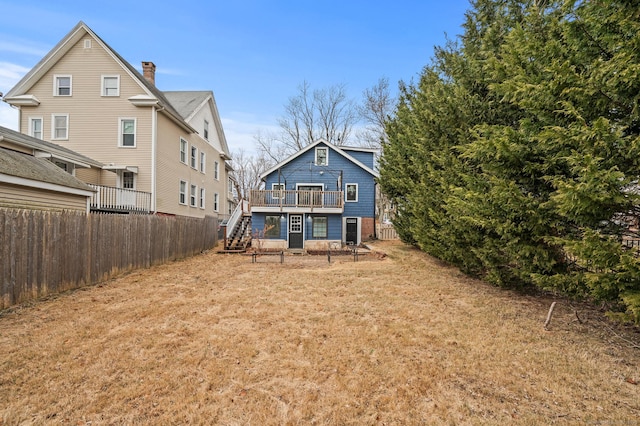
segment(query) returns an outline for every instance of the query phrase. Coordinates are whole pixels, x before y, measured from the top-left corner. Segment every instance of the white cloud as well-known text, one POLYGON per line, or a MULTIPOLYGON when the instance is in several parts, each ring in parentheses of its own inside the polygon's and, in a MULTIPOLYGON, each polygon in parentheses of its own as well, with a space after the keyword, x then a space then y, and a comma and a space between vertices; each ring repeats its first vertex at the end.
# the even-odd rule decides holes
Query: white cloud
POLYGON ((7 62, 0 62, 0 92, 5 93, 10 89, 28 72, 30 68, 23 67, 23 66, 7 62))
MULTIPOLYGON (((30 69, 16 64, 6 62, 0 62, 0 92, 6 94, 30 69)), ((6 127, 14 130, 18 130, 18 110, 10 106, 4 102, 0 102, 0 126, 6 127)))
POLYGON ((18 110, 14 109, 4 102, 0 102, 0 126, 9 128, 13 130, 18 130, 18 110))
POLYGON ((23 54, 35 56, 39 56, 40 57, 46 55, 47 50, 34 46, 30 46, 25 43, 19 43, 3 41, 0 41, 0 51, 7 52, 23 54))
POLYGON ((251 116, 243 114, 235 114, 241 117, 238 119, 221 117, 224 131, 229 147, 232 152, 241 149, 248 153, 254 152, 256 149, 255 136, 259 133, 275 132, 279 130, 279 126, 272 124, 260 124, 258 120, 252 120, 251 116))

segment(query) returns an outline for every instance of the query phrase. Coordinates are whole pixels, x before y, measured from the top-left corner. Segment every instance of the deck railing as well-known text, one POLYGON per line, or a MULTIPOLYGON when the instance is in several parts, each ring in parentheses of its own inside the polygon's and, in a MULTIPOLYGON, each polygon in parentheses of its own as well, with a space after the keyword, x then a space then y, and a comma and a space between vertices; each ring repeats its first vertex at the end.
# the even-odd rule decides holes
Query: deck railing
POLYGON ((128 189, 96 185, 89 185, 98 191, 91 197, 90 206, 91 210, 96 211, 130 212, 141 213, 151 213, 151 193, 128 189))
POLYGON ((298 208, 343 208, 343 191, 323 191, 301 190, 251 190, 251 207, 279 207, 283 208, 287 207, 298 208))

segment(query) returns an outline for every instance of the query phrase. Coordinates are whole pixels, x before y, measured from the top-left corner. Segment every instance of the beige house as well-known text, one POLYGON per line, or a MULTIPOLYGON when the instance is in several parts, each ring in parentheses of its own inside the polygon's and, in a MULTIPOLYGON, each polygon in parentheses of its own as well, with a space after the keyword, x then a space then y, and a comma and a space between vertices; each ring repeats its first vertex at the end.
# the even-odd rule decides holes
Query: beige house
POLYGON ((155 65, 151 62, 142 62, 142 75, 82 22, 79 22, 54 48, 5 95, 4 101, 19 109, 19 131, 33 137, 49 141, 92 158, 103 164, 102 168, 75 169, 75 176, 87 183, 95 185, 99 199, 115 200, 115 210, 128 205, 149 204, 143 209, 155 213, 201 217, 218 214, 225 215, 229 210, 228 168, 225 162, 231 159, 213 94, 209 91, 163 92, 155 87, 155 65))
POLYGON ((59 211, 68 210, 86 212, 90 211, 90 203, 95 193, 94 189, 73 176, 73 170, 80 169, 101 168, 101 164, 93 160, 63 148, 39 140, 0 126, 0 207, 59 211))

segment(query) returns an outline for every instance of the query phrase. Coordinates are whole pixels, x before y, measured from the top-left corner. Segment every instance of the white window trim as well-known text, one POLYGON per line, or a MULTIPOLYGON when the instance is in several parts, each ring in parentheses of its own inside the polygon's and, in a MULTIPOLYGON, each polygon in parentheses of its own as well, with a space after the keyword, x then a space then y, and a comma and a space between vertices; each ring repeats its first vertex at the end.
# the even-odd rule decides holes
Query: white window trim
POLYGON ((359 196, 359 191, 358 184, 356 183, 349 183, 345 184, 345 202, 358 202, 359 196), (355 200, 350 200, 349 201, 347 193, 348 194, 347 188, 350 186, 355 186, 356 191, 356 195, 355 200))
MULTIPOLYGON (((43 117, 39 116, 34 116, 36 117, 29 117, 29 136, 35 137, 37 138, 33 133, 33 122, 37 120, 40 120, 40 125, 41 129, 40 130, 41 134, 41 138, 39 139, 44 139, 44 122, 43 117)), ((68 125, 67 123, 67 127, 68 129, 68 125)))
POLYGON ((108 75, 101 75, 101 96, 104 97, 119 97, 120 95, 120 75, 110 75, 106 74, 108 75), (116 78, 117 80, 116 94, 114 95, 109 95, 105 93, 106 88, 105 87, 105 78, 116 78))
POLYGON ((219 212, 220 208, 220 198, 218 193, 214 193, 214 202, 213 200, 214 206, 213 204, 214 210, 215 212, 219 212))
POLYGON ((53 79, 53 96, 58 97, 68 97, 72 96, 73 88, 72 75, 66 74, 54 74, 53 79), (65 78, 68 77, 70 82, 69 85, 69 94, 67 95, 62 95, 58 94, 58 79, 61 78, 65 78))
POLYGON ((179 161, 184 164, 188 165, 189 151, 189 145, 187 141, 184 138, 180 137, 179 150, 179 161), (182 153, 183 153, 182 149, 183 145, 185 149, 184 152, 184 161, 182 158, 182 153))
POLYGON ((205 209, 205 197, 206 193, 205 188, 200 188, 199 195, 199 208, 201 209, 205 209))
POLYGON ((51 139, 54 140, 68 140, 69 138, 69 114, 66 114, 55 113, 51 114, 51 139), (57 117, 62 117, 62 116, 66 117, 66 137, 62 138, 56 138, 55 135, 55 129, 56 131, 55 124, 56 126, 55 119, 57 117))
POLYGON ((197 171, 198 167, 198 148, 192 145, 189 149, 189 166, 197 171))
POLYGON ((315 151, 315 155, 314 164, 320 166, 328 166, 329 162, 329 151, 328 147, 316 147, 315 151), (325 150, 326 152, 325 164, 320 165, 319 163, 318 165, 318 151, 320 150, 325 150))
POLYGON ((118 147, 123 148, 136 148, 137 144, 137 119, 134 117, 120 117, 118 120, 118 147), (131 146, 123 144, 123 121, 127 121, 132 119, 134 123, 134 144, 131 146))
POLYGON ((206 153, 201 151, 200 153, 199 160, 199 169, 201 173, 206 174, 206 153))
POLYGON ((189 206, 192 207, 197 207, 198 188, 197 185, 192 184, 190 185, 189 196, 189 206))
MULTIPOLYGON (((280 191, 281 191, 280 197, 279 197, 280 199, 284 199, 285 197, 285 184, 283 183, 277 184, 279 183, 272 183, 272 191, 277 191, 276 187, 281 187, 280 191)), ((278 198, 277 196, 274 196, 274 198, 278 198)))
POLYGON ((118 188, 136 190, 137 186, 137 173, 129 172, 131 171, 121 171, 117 173, 117 181, 116 185, 118 188), (124 173, 128 173, 132 173, 133 181, 133 188, 124 188, 124 173))
POLYGON ((204 128, 203 135, 205 140, 209 140, 209 121, 206 119, 204 119, 204 128))
POLYGON ((185 180, 180 180, 179 187, 179 204, 182 205, 187 205, 187 198, 188 194, 187 193, 187 188, 188 184, 185 180), (184 195, 184 201, 181 201, 182 195, 184 195), (182 189, 183 183, 184 185, 184 192, 182 189))
POLYGON ((214 176, 215 180, 220 180, 220 172, 219 174, 220 168, 220 164, 218 161, 214 161, 214 176))

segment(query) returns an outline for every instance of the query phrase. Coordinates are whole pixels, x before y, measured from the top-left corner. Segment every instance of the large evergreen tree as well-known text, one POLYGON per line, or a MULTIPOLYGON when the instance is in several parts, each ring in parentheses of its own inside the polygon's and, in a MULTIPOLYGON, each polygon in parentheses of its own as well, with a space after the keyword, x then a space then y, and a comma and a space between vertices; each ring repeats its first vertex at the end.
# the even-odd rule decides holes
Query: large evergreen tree
POLYGON ((418 84, 405 87, 396 113, 387 128, 389 142, 385 145, 381 165, 381 186, 400 207, 396 225, 402 238, 441 258, 499 285, 536 285, 601 300, 620 302, 637 322, 640 318, 640 271, 637 251, 624 244, 639 237, 633 232, 637 225, 640 164, 640 6, 631 1, 553 1, 478 0, 472 4, 460 41, 437 51, 432 64, 424 69, 418 84))

